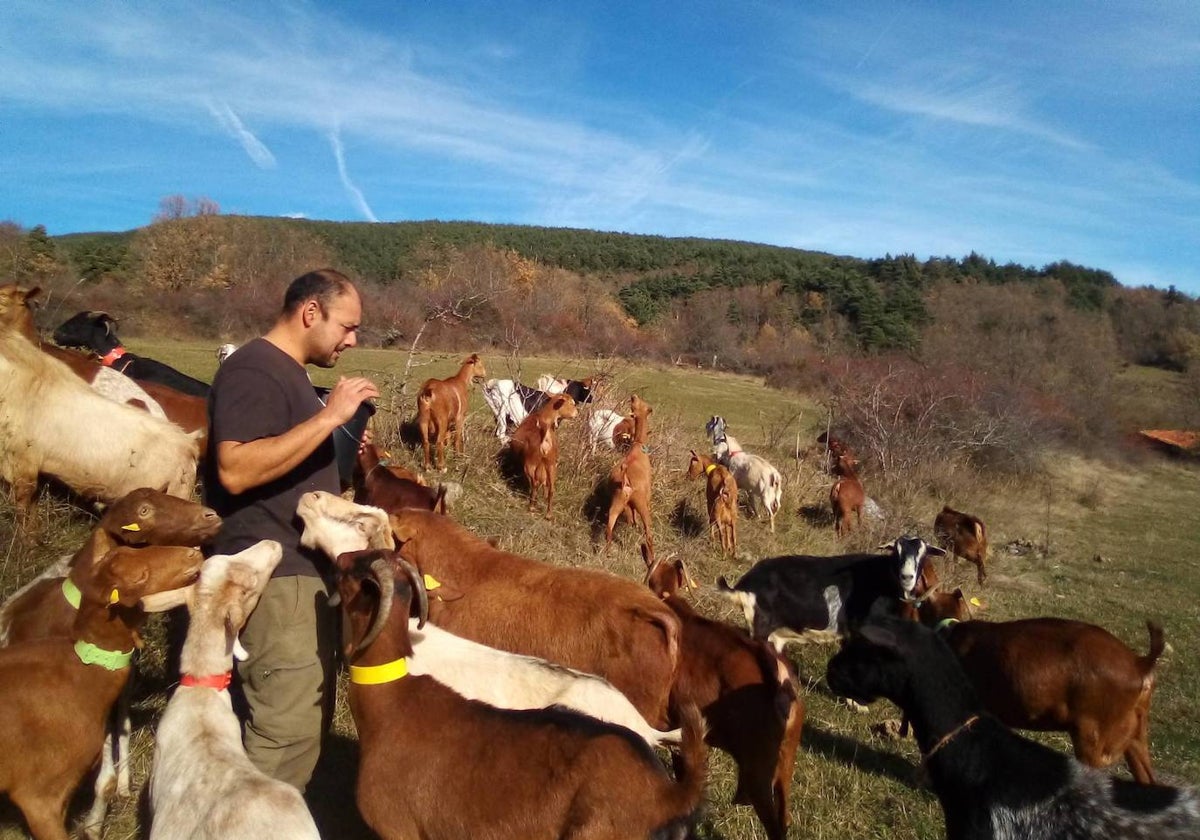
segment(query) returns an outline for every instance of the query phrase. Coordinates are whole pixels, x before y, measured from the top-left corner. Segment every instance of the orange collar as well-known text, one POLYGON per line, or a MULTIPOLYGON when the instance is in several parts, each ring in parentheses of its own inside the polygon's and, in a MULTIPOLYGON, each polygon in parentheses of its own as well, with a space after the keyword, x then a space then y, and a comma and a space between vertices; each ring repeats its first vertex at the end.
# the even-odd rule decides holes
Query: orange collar
POLYGON ((199 677, 189 674, 183 674, 178 684, 182 687, 203 687, 221 691, 228 689, 232 678, 232 672, 226 672, 221 674, 199 677))
POLYGON ((119 345, 100 358, 100 362, 102 365, 110 367, 128 351, 122 346, 119 345))

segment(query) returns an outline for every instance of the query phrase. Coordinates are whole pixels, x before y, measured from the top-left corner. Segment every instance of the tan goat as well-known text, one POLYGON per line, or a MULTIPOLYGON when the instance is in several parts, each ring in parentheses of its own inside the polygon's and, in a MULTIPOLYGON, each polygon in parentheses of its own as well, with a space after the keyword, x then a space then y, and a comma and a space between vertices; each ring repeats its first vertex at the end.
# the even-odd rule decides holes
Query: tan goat
POLYGON ((736 533, 738 498, 738 490, 735 478, 729 470, 714 459, 691 450, 687 474, 689 478, 706 477, 706 501, 711 535, 720 542, 723 553, 736 554, 736 533))
POLYGON ((520 458, 529 488, 529 511, 534 510, 536 493, 541 486, 546 488, 546 518, 551 519, 558 460, 557 427, 562 420, 578 417, 575 400, 567 394, 559 394, 552 397, 542 406, 523 420, 510 440, 510 446, 515 456, 520 458))
POLYGON ((445 450, 447 439, 451 437, 454 450, 461 454, 464 450, 463 428, 468 404, 470 382, 481 381, 488 375, 478 354, 472 354, 462 364, 457 374, 447 379, 429 379, 423 384, 418 396, 418 408, 417 421, 423 445, 423 469, 430 468, 430 448, 431 439, 436 447, 437 466, 440 470, 445 471, 445 450))
POLYGON ((635 393, 630 400, 631 412, 634 422, 633 442, 629 453, 614 467, 609 477, 612 493, 605 534, 606 539, 605 552, 610 548, 617 519, 622 516, 635 526, 640 517, 645 541, 653 551, 650 504, 652 473, 646 446, 649 432, 649 416, 654 410, 635 393))

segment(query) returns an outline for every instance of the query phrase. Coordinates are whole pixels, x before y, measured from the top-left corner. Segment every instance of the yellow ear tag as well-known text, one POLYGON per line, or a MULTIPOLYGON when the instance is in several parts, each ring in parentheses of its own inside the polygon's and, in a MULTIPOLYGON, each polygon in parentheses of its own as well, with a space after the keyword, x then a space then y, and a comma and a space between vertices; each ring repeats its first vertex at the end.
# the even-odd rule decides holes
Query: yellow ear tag
POLYGON ((140 526, 136 522, 121 526, 122 531, 123 530, 136 532, 140 531, 140 526))
POLYGON ((109 603, 111 605, 118 603, 120 598, 118 589, 114 588, 110 594, 109 603))
POLYGON ((969 602, 973 606, 978 607, 982 607, 981 603, 977 597, 972 597, 969 602))
POLYGON ((424 574, 423 578, 426 590, 431 590, 439 588, 442 584, 429 574, 424 574))

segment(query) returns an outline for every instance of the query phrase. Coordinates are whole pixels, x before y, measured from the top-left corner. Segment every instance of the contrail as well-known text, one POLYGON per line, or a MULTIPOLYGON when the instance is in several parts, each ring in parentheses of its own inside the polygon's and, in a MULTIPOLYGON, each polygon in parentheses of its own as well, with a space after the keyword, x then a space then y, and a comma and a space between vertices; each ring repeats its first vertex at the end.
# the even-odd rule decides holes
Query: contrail
POLYGON ((371 222, 378 222, 378 219, 367 202, 362 192, 350 179, 345 164, 343 146, 340 137, 340 127, 335 125, 329 136, 337 164, 339 175, 343 185, 354 201, 361 213, 371 222))
POLYGON ((223 102, 219 104, 209 101, 208 105, 211 112, 221 126, 233 137, 237 139, 253 162, 262 169, 269 169, 276 167, 276 160, 268 148, 251 132, 244 125, 238 117, 227 104, 223 102))

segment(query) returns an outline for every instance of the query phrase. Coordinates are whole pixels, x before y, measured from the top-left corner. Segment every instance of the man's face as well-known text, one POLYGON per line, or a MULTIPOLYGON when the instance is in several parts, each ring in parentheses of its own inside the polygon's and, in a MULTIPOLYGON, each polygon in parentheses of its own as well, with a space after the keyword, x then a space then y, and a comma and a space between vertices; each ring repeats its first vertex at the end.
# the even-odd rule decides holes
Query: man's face
POLYGON ((329 369, 335 365, 342 351, 357 344, 357 331, 360 325, 361 315, 361 302, 356 291, 350 290, 334 298, 323 315, 318 312, 310 327, 309 342, 309 362, 329 369))

